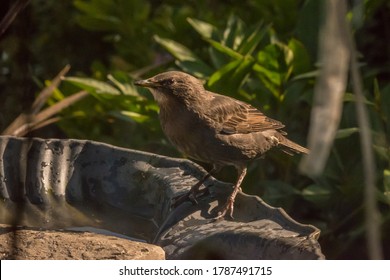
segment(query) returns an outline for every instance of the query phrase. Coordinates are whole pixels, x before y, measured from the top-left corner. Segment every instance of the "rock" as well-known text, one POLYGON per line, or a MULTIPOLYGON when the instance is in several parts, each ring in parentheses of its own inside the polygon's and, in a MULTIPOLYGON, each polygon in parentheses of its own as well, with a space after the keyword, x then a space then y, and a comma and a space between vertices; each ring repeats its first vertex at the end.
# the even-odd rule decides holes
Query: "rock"
POLYGON ((199 203, 193 206, 190 202, 184 203, 175 209, 171 207, 173 197, 186 192, 207 172, 198 165, 188 160, 170 158, 154 154, 131 150, 91 141, 26 138, 0 136, 0 208, 0 223, 46 229, 67 229, 77 227, 90 227, 108 230, 119 235, 139 239, 159 245, 164 249, 167 259, 217 258, 228 259, 324 259, 318 240, 320 232, 315 226, 300 224, 287 215, 283 209, 275 208, 268 205, 258 197, 239 193, 236 200, 234 215, 234 220, 215 221, 213 217, 226 200, 233 186, 211 178, 204 183, 209 187, 210 193, 198 199, 199 203))
POLYGON ((165 253, 160 247, 145 243, 128 240, 121 238, 88 232, 84 232, 35 229, 29 229, 20 227, 16 228, 8 225, 0 225, 0 259, 18 259, 41 260, 48 260, 52 259, 59 260, 100 260, 104 259, 125 260, 160 260, 164 259, 165 253))

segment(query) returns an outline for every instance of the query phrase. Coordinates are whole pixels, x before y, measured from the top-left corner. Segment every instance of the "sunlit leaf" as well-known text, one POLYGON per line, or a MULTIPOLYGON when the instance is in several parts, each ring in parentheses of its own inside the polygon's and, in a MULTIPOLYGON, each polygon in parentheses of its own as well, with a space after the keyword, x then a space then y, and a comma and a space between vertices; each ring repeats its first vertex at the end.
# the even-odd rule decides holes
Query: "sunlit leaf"
POLYGON ((293 70, 295 74, 300 74, 305 73, 309 71, 311 67, 310 57, 305 47, 301 42, 294 38, 289 41, 288 46, 292 51, 293 53, 293 60, 292 62, 293 66, 293 70))
POLYGON ((336 133, 336 134, 335 138, 338 139, 346 138, 350 136, 355 133, 359 132, 359 128, 355 127, 351 127, 353 128, 339 129, 336 133))
POLYGON ((150 119, 150 116, 141 114, 133 111, 113 111, 109 114, 119 119, 130 122, 137 122, 141 123, 146 121, 150 119))
POLYGON ((244 82, 246 78, 249 74, 255 61, 250 57, 244 57, 243 59, 235 60, 227 64, 214 73, 210 78, 208 82, 208 86, 212 89, 216 90, 218 89, 222 91, 223 93, 231 95, 237 95, 239 89, 244 82))
POLYGON ((136 89, 133 85, 127 83, 123 83, 117 80, 114 76, 110 74, 110 75, 107 76, 107 78, 124 94, 138 97, 141 97, 136 89))
POLYGON ((280 46, 276 44, 270 44, 262 50, 257 54, 257 62, 255 66, 254 65, 254 70, 260 73, 268 78, 271 82, 277 86, 281 86, 287 79, 289 75, 291 66, 288 65, 289 59, 286 54, 284 49, 280 46))
POLYGON ((242 20, 237 17, 233 14, 229 17, 227 24, 227 26, 223 33, 223 37, 221 43, 225 46, 234 50, 237 50, 239 46, 244 38, 244 24, 242 20))
POLYGON ((192 18, 188 18, 187 20, 192 27, 203 37, 207 39, 216 39, 216 34, 217 30, 216 27, 206 22, 196 19, 192 18))
POLYGON ((105 82, 100 81, 90 78, 70 77, 66 77, 65 80, 89 92, 100 94, 104 94, 119 95, 120 91, 114 87, 105 82))
POLYGON ((207 39, 207 40, 211 45, 213 47, 220 52, 229 56, 234 59, 240 59, 244 56, 239 53, 228 47, 219 42, 215 41, 211 39, 207 39))
POLYGON ((190 50, 186 47, 181 44, 169 39, 158 37, 160 36, 154 36, 154 39, 169 52, 179 61, 179 66, 183 66, 185 68, 182 70, 191 70, 193 73, 202 69, 207 73, 211 73, 212 69, 198 57, 190 50))
POLYGON ((197 61, 180 61, 178 60, 175 62, 178 67, 185 72, 189 73, 199 78, 204 79, 208 78, 213 72, 213 71, 210 67, 206 68, 202 64, 197 61))
POLYGON ((311 71, 298 75, 294 76, 291 80, 292 81, 300 80, 311 79, 316 78, 319 74, 319 70, 313 70, 315 71, 311 71))
POLYGON ((211 87, 213 87, 215 83, 221 80, 226 74, 230 72, 234 69, 238 67, 238 66, 241 62, 240 60, 236 60, 227 64, 223 67, 217 71, 212 75, 208 81, 208 85, 211 87))
POLYGON ((263 27, 263 23, 262 22, 255 27, 255 28, 242 42, 238 49, 238 52, 244 55, 250 55, 258 46, 266 33, 268 32, 270 25, 263 27))
POLYGON ((177 59, 181 61, 188 60, 192 61, 196 61, 200 59, 189 49, 183 45, 177 42, 170 39, 164 38, 162 38, 156 35, 157 36, 154 36, 155 41, 165 48, 168 51, 177 59))

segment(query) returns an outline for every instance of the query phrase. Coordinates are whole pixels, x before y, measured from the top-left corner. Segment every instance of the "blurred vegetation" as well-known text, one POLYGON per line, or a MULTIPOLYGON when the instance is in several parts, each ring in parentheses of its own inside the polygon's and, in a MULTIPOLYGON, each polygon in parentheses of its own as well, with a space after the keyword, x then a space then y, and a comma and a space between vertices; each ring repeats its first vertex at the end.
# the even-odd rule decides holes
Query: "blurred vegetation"
MULTIPOLYGON (((304 145, 309 125, 314 82, 317 74, 317 44, 322 8, 320 0, 266 0, 222 1, 200 0, 195 1, 95 0, 53 1, 34 0, 30 2, 0 39, 0 128, 2 132, 22 111, 29 109, 35 97, 66 64, 72 65, 70 74, 47 102, 50 106, 81 90, 89 91, 90 95, 62 111, 56 124, 34 131, 30 136, 91 139, 125 147, 174 156, 180 156, 163 135, 158 122, 158 108, 147 91, 133 87, 133 79, 150 76, 169 69, 180 69, 205 80, 207 88, 248 102, 261 109, 267 115, 283 122, 292 140, 304 145)), ((301 222, 313 224, 321 229, 320 243, 328 259, 366 259, 363 201, 363 174, 354 99, 349 87, 345 95, 343 116, 335 144, 323 176, 313 179, 298 174, 299 157, 290 157, 278 152, 269 153, 265 159, 251 164, 244 185, 244 191, 259 195, 273 206, 283 207, 291 216, 301 222)), ((387 19, 390 12, 390 3, 385 0, 352 1, 348 18, 352 24, 360 56, 366 96, 366 104, 370 114, 377 168, 377 197, 380 204, 383 242, 385 258, 390 259, 390 137, 390 23, 387 19)), ((0 14, 4 15, 14 1, 9 0, 2 4, 0 14)), ((218 178, 234 181, 227 172, 218 178)))

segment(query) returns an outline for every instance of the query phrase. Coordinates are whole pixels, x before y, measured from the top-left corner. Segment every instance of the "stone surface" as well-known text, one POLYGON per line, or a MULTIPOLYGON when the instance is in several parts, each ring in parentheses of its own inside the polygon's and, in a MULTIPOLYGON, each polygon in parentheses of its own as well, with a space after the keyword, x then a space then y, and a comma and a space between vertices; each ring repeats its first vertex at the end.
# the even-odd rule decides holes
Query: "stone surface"
POLYGON ((153 154, 121 148, 93 141, 23 138, 0 136, 0 223, 54 230, 82 227, 89 227, 103 229, 121 235, 143 240, 160 246, 164 249, 167 259, 213 258, 234 259, 324 259, 318 240, 320 232, 315 226, 301 224, 290 217, 281 209, 269 206, 258 197, 239 193, 235 202, 234 220, 215 221, 213 218, 225 201, 233 186, 211 178, 204 183, 209 187, 210 194, 199 198, 199 204, 193 205, 189 202, 184 203, 175 209, 171 208, 172 198, 189 190, 206 172, 202 167, 188 160, 170 158, 153 154))
POLYGON ((103 235, 89 232, 64 231, 60 231, 36 229, 14 228, 8 225, 0 225, 0 259, 54 260, 95 260, 99 259, 128 260, 159 260, 164 259, 165 255, 164 251, 160 247, 153 245, 129 240, 112 236, 103 235))

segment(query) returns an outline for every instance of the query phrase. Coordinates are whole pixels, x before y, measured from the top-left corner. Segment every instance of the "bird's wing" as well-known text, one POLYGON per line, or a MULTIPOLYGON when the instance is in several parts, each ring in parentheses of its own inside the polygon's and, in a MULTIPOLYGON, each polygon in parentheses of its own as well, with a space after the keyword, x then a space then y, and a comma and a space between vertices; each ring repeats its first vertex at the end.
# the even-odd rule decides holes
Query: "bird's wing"
POLYGON ((214 98, 209 102, 210 106, 207 111, 207 117, 212 121, 214 126, 218 129, 220 133, 229 134, 244 134, 248 133, 259 132, 270 129, 279 129, 285 126, 280 122, 267 117, 264 114, 254 107, 248 104, 226 96, 214 94, 214 98))

